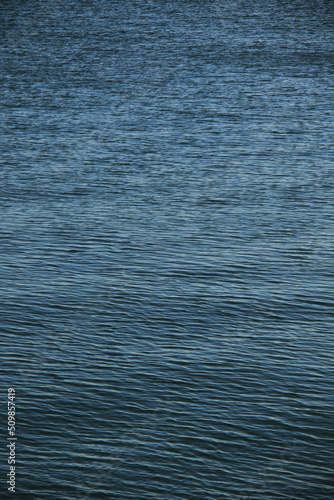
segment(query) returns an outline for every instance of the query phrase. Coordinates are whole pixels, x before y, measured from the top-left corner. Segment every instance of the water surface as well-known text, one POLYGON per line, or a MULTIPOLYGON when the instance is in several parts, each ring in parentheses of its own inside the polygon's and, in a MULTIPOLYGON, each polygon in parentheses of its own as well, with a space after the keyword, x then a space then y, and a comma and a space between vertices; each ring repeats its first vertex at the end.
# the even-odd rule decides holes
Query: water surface
MULTIPOLYGON (((294 1, 110 1, 106 0, 39 2, 1 2, 1 47, 2 126, 0 183, 2 391, 14 386, 17 394, 17 498, 25 500, 93 499, 138 500, 327 500, 333 499, 333 356, 333 186, 334 10, 332 2, 294 1)), ((2 476, 5 499, 7 463, 3 462, 2 476)))

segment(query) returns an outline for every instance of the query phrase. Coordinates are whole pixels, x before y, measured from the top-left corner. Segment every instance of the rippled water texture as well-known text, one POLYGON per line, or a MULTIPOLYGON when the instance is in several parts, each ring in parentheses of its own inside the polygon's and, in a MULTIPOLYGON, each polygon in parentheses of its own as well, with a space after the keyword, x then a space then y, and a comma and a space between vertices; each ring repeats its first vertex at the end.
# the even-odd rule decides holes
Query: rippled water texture
MULTIPOLYGON (((333 217, 334 5, 332 1, 159 1, 161 0, 1 1, 1 64, 2 114, 0 188, 1 323, 3 402, 9 387, 15 387, 17 399, 16 498, 20 500, 330 500, 334 499, 333 366, 333 217)), ((7 458, 1 468, 3 498, 7 498, 7 458)), ((2 407, 4 438, 6 444, 6 406, 2 407)))

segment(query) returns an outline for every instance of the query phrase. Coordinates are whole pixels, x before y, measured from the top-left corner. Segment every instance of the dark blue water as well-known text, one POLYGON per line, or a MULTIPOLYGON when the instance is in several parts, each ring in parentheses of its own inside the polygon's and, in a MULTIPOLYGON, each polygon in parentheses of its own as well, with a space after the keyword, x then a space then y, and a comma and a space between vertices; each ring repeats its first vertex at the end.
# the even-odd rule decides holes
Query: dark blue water
POLYGON ((333 258, 334 6, 332 1, 125 1, 12 1, 1 2, 1 167, 0 171, 1 353, 3 456, 1 472, 2 498, 64 500, 333 500, 334 418, 333 258), (7 387, 16 389, 16 495, 7 491, 7 387))

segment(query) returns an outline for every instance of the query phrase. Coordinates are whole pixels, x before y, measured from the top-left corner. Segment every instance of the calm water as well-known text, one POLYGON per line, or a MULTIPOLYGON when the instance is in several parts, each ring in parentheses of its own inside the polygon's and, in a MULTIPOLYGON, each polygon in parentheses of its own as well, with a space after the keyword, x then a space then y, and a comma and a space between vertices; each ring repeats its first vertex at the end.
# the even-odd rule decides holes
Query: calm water
POLYGON ((1 67, 2 113, 0 191, 2 394, 3 461, 1 470, 2 498, 14 498, 7 490, 6 411, 7 387, 15 387, 17 400, 16 498, 20 500, 332 500, 334 496, 334 415, 333 260, 334 4, 330 1, 202 1, 13 0, 1 2, 1 67))

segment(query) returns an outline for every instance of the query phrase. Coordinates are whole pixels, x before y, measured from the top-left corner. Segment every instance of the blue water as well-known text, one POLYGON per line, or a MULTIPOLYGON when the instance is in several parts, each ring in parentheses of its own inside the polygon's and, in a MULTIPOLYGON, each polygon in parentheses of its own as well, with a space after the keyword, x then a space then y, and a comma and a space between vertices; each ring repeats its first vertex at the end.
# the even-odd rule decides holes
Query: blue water
POLYGON ((1 464, 2 498, 14 498, 7 490, 7 387, 16 390, 16 499, 30 500, 333 500, 334 418, 333 258, 334 6, 331 1, 182 1, 33 0, 1 2, 1 141, 0 196, 1 376, 3 391, 3 459, 1 464))

